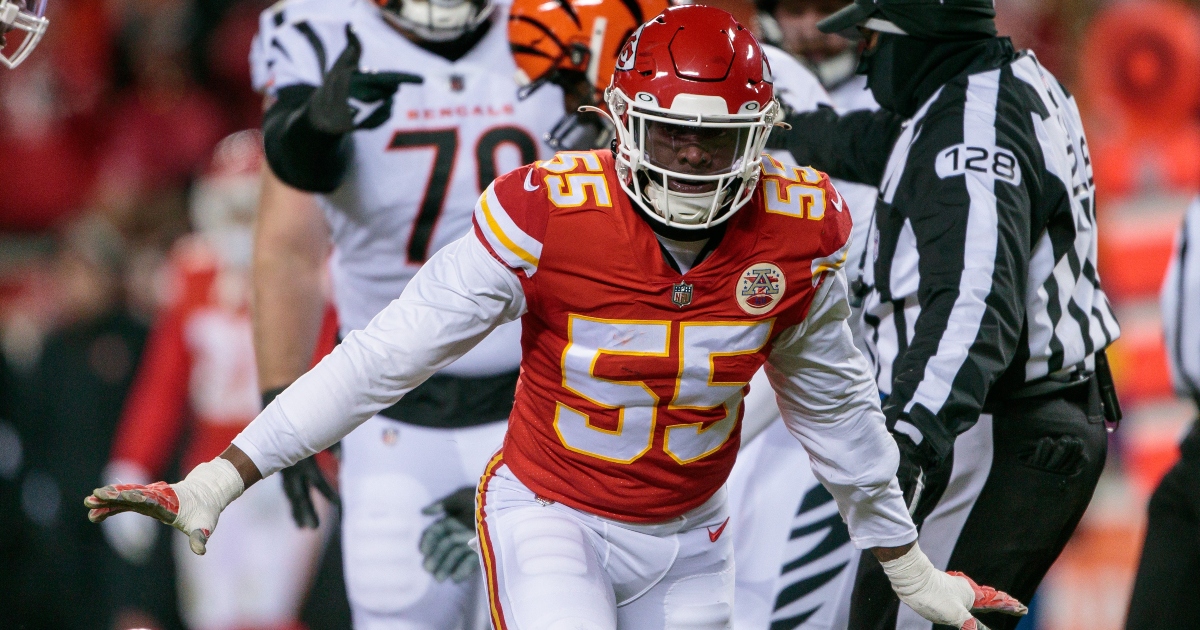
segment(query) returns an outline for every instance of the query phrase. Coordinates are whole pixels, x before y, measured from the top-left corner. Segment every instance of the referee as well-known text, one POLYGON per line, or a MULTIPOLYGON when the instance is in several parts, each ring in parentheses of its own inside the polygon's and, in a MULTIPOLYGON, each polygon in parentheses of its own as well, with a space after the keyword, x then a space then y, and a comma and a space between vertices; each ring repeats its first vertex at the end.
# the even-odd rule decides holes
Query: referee
MULTIPOLYGON (((1196 424, 1180 445, 1181 458, 1165 476, 1150 499, 1148 525, 1126 626, 1127 630, 1154 630, 1162 628, 1195 628, 1200 626, 1200 519, 1200 424, 1196 424)), ((1177 393, 1194 400, 1200 408, 1200 196, 1189 208, 1177 241, 1176 254, 1162 289, 1162 310, 1172 377, 1177 393)))
MULTIPOLYGON (((1097 275, 1094 191, 1088 149, 1075 101, 1031 52, 1015 52, 1009 39, 996 36, 992 0, 859 0, 820 23, 824 32, 859 32, 866 41, 859 69, 882 110, 838 115, 830 110, 788 116, 791 131, 772 133, 776 146, 832 176, 879 187, 870 240, 859 262, 863 273, 855 293, 862 300, 869 358, 873 360, 887 420, 902 453, 898 474, 921 532, 919 544, 939 568, 963 571, 1027 602, 1075 528, 1091 498, 1106 456, 1105 417, 1120 418, 1103 351, 1120 332, 1097 275)), ((855 584, 841 604, 852 629, 930 628, 910 609, 901 610, 878 563, 866 553, 858 563, 855 584)), ((1014 628, 1017 619, 980 616, 992 629, 1014 628)))

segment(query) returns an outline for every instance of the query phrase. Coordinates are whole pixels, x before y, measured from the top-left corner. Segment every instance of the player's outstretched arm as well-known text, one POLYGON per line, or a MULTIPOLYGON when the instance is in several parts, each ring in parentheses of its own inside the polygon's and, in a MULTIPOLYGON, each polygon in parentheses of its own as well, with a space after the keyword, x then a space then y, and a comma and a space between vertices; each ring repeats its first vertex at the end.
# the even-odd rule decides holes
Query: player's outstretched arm
POLYGON ((1006 594, 976 584, 964 575, 938 571, 915 543, 917 534, 895 477, 899 461, 898 449, 885 427, 876 387, 867 361, 854 346, 846 319, 849 314, 846 284, 841 270, 825 278, 805 321, 783 334, 771 355, 766 371, 777 394, 785 423, 808 451, 814 473, 834 496, 856 546, 876 553, 899 598, 928 620, 966 630, 983 628, 970 612, 1002 612, 1017 615, 1027 612, 1024 606, 1006 594))
POLYGON ((420 270, 399 298, 386 307, 364 330, 354 332, 328 356, 274 400, 236 439, 222 456, 198 466, 182 481, 176 484, 122 485, 101 487, 84 500, 94 523, 122 511, 135 511, 168 523, 189 535, 193 552, 201 555, 223 509, 254 482, 332 445, 374 414, 398 401, 403 395, 472 348, 498 325, 518 318, 525 310, 524 296, 516 276, 494 259, 472 233, 440 250, 420 270))

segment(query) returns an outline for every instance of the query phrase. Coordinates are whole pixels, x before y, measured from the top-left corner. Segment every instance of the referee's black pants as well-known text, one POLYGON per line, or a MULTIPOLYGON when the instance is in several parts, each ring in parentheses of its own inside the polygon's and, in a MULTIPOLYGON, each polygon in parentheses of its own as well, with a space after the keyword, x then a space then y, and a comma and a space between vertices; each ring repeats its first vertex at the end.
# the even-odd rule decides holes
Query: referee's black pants
MULTIPOLYGON (((977 582, 998 588, 1027 603, 1077 526, 1091 498, 1103 467, 1107 448, 1107 435, 1099 396, 1095 381, 1041 397, 1010 399, 982 417, 977 425, 957 438, 952 455, 938 468, 927 472, 926 485, 913 516, 920 529, 919 545, 939 569, 963 571, 977 582)), ((907 608, 900 612, 899 602, 873 553, 863 553, 860 557, 849 609, 849 630, 929 629, 932 625, 907 608)), ((1013 629, 1020 619, 992 613, 978 618, 992 630, 1013 629)))
POLYGON ((1182 457, 1164 477, 1149 501, 1147 531, 1133 592, 1126 626, 1126 630, 1200 629, 1200 425, 1194 427, 1181 448, 1182 457))

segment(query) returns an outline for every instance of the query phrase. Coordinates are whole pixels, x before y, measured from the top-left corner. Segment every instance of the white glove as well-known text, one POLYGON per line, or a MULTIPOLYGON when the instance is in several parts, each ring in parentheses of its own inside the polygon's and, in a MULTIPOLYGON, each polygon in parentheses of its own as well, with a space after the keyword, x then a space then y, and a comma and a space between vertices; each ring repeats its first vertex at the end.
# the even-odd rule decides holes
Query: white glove
POLYGON ((1013 597, 989 587, 978 585, 968 577, 958 572, 944 572, 937 569, 915 543, 913 548, 902 557, 881 564, 900 600, 926 619, 936 624, 948 625, 961 630, 986 630, 985 626, 973 617, 971 613, 996 612, 1017 616, 1027 614, 1027 608, 1013 597))
MULTIPOLYGON (((131 564, 140 565, 147 560, 156 540, 158 530, 155 522, 135 514, 129 514, 117 514, 108 518, 101 523, 103 533, 108 543, 123 558, 131 564)), ((147 484, 151 482, 148 474, 140 465, 127 461, 114 461, 105 468, 103 478, 105 485, 128 484, 147 484)))
POLYGON ((244 485, 240 474, 231 462, 219 457, 211 461, 200 464, 181 482, 168 485, 164 481, 147 485, 135 484, 108 485, 97 489, 83 501, 89 509, 89 520, 99 523, 116 514, 131 511, 153 517, 176 528, 188 535, 191 549, 196 555, 204 555, 207 541, 214 531, 221 511, 244 491, 244 485))

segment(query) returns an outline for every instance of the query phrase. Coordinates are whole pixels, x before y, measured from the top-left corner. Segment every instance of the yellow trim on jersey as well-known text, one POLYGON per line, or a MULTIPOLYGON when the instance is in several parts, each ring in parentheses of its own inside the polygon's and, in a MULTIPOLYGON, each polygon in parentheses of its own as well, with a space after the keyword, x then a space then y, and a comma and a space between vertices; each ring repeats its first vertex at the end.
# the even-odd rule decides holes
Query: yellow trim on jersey
MULTIPOLYGON (((517 260, 506 260, 511 266, 523 268, 531 276, 536 270, 540 260, 539 256, 532 253, 517 243, 515 239, 506 234, 489 203, 489 198, 495 194, 490 187, 480 197, 478 206, 487 228, 486 232, 493 245, 500 245, 517 260), (519 264, 518 259, 526 264, 519 264)), ((534 239, 520 232, 519 227, 511 225, 523 238, 535 243, 534 239)), ((504 215, 508 223, 512 224, 511 219, 504 215)), ((499 212, 503 212, 503 208, 499 205, 497 200, 499 212)))

